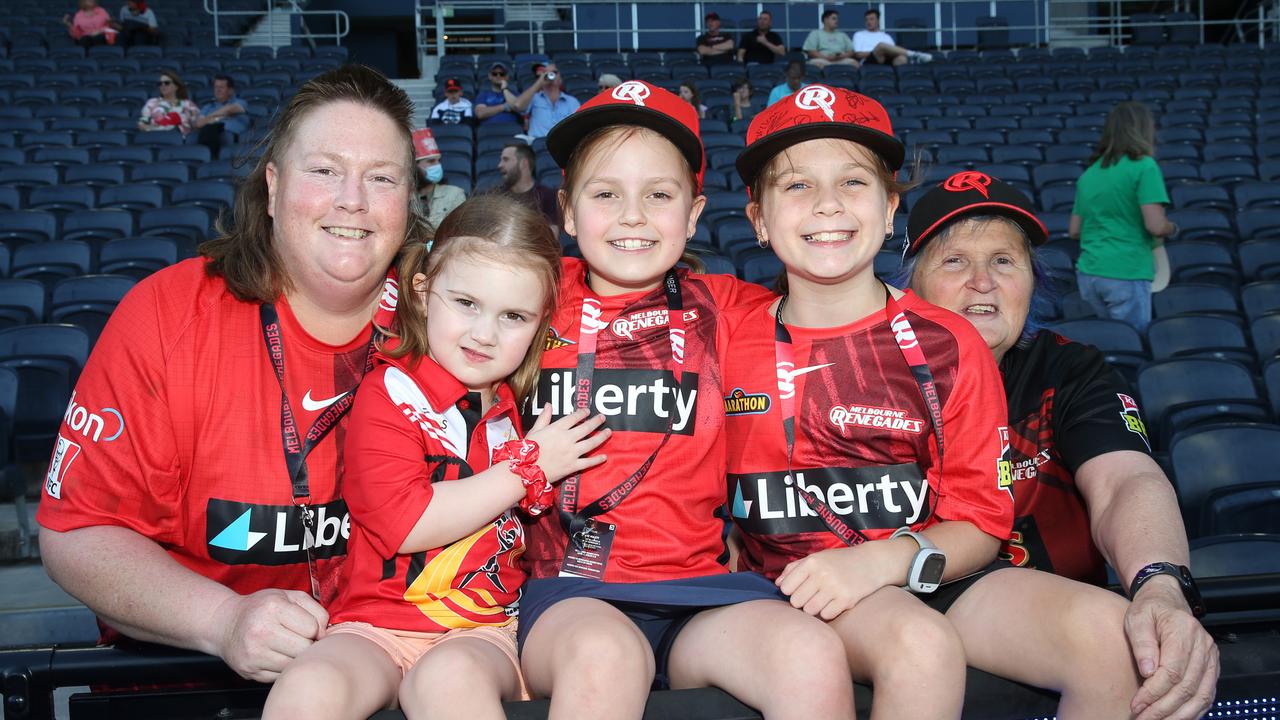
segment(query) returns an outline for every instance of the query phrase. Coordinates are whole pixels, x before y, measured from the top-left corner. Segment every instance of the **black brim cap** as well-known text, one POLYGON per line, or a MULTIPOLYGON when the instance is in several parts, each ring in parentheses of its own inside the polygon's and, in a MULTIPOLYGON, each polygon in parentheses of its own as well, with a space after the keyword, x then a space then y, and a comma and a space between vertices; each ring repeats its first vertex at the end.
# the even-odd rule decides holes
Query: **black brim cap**
POLYGON ((698 112, 692 105, 670 92, 643 81, 631 80, 600 93, 580 106, 578 110, 555 125, 547 135, 547 149, 559 167, 565 168, 578 144, 595 129, 615 125, 630 125, 644 127, 654 131, 673 143, 697 175, 699 193, 701 189, 705 167, 705 155, 699 132, 698 112))
POLYGON ((753 119, 747 132, 747 147, 737 158, 736 167, 741 178, 748 188, 753 186, 760 173, 774 157, 791 146, 810 140, 828 138, 849 140, 865 146, 883 160, 893 173, 902 167, 906 151, 901 141, 894 137, 888 114, 880 104, 872 98, 844 89, 815 84, 806 86, 768 107, 753 119))
POLYGON ((998 215, 1014 221, 1025 233, 1035 247, 1048 241, 1048 231, 1042 222, 1036 217, 1032 201, 1015 187, 979 171, 962 171, 951 176, 920 198, 911 209, 908 218, 908 240, 907 257, 915 255, 934 237, 951 222, 966 217, 977 215, 998 215))

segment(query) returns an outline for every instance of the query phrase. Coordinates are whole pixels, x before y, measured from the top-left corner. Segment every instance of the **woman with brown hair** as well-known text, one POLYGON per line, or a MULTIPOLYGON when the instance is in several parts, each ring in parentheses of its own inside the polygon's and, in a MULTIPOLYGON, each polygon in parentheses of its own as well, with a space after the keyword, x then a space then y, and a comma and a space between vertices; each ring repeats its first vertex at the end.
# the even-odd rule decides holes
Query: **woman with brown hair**
POLYGON ((159 95, 151 98, 147 101, 139 116, 138 126, 141 131, 165 131, 177 129, 185 136, 191 131, 200 115, 200 109, 189 98, 187 87, 178 74, 169 69, 161 73, 158 83, 159 95))
POLYGON ((49 576, 100 615, 109 642, 124 636, 217 654, 241 676, 267 682, 318 637, 328 619, 321 603, 333 600, 349 532, 340 453, 354 390, 369 364, 375 312, 383 298, 395 296, 386 273, 401 246, 429 239, 415 195, 410 98, 380 73, 351 64, 309 80, 282 109, 257 165, 239 188, 232 223, 200 248, 200 255, 152 275, 130 291, 109 321, 77 384, 75 401, 113 423, 112 435, 90 436, 64 423, 38 515, 43 556, 49 576))
POLYGON ((1081 294, 1099 316, 1123 321, 1144 333, 1151 320, 1151 286, 1155 271, 1152 251, 1177 232, 1177 226, 1166 218, 1164 206, 1169 200, 1162 173, 1154 158, 1155 126, 1149 109, 1139 102, 1122 102, 1110 111, 1091 164, 1078 181, 1068 234, 1081 243, 1076 275, 1081 294))

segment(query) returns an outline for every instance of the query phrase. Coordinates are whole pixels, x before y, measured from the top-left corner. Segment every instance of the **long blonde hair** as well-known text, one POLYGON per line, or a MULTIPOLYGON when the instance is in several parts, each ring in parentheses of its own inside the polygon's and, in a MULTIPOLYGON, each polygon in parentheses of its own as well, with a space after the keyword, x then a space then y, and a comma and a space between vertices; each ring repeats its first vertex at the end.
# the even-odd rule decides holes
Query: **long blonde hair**
POLYGON ((425 321, 426 306, 412 287, 414 277, 421 272, 425 277, 425 284, 428 289, 448 263, 459 257, 480 257, 531 270, 538 274, 544 289, 544 299, 539 329, 521 363, 507 380, 519 405, 537 383, 541 358, 552 316, 557 304, 560 269, 560 245, 541 214, 525 203, 505 193, 475 195, 450 212, 442 222, 430 247, 422 242, 409 243, 400 252, 396 265, 401 288, 392 327, 382 329, 388 336, 399 338, 398 345, 384 352, 391 357, 408 357, 413 365, 430 352, 425 321))

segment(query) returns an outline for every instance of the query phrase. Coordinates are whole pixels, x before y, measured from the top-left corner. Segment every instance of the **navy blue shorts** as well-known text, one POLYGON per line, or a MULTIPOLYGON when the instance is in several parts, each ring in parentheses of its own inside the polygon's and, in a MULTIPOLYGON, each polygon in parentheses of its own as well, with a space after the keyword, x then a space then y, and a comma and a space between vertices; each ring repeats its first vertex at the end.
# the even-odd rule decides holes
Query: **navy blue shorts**
POLYGON ((677 580, 639 583, 612 583, 574 577, 533 579, 526 581, 521 598, 517 640, 521 653, 529 633, 542 613, 560 601, 575 598, 593 598, 605 601, 626 614, 649 641, 655 656, 654 690, 668 689, 667 660, 675 639, 688 621, 703 610, 762 599, 786 601, 773 582, 758 574, 743 572, 677 580))
POLYGON ((971 574, 942 584, 934 593, 917 595, 927 606, 945 615, 956 600, 976 582, 991 573, 1005 568, 1014 567, 1010 562, 1000 559, 995 559, 987 566, 971 574))

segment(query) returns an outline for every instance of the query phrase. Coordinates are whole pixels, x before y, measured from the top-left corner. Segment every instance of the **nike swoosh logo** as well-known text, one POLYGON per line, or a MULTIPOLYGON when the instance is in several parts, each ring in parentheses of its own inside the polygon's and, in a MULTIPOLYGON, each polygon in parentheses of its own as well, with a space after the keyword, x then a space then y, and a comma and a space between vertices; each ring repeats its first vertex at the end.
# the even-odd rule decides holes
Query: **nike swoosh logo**
POLYGON ((793 379, 799 376, 834 365, 834 363, 827 363, 820 365, 800 368, 790 371, 785 371, 789 379, 793 379))
POLYGON ((302 400, 302 405, 304 409, 310 412, 314 412, 322 410, 347 395, 347 392, 341 393, 329 399, 317 401, 311 398, 311 391, 308 389, 302 400))

